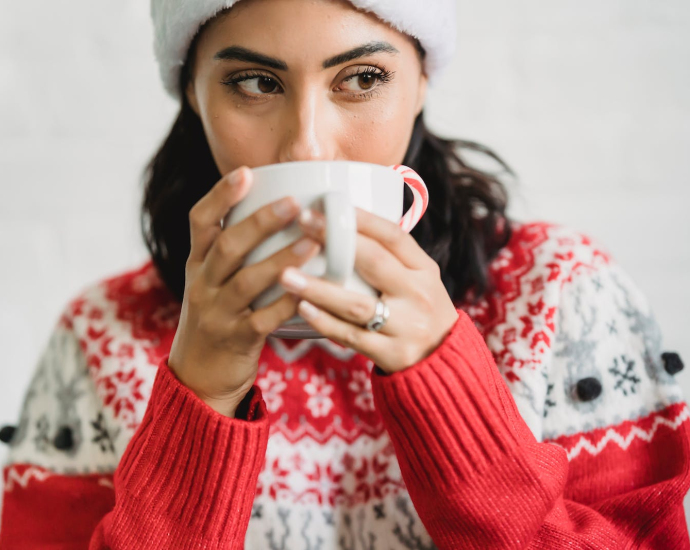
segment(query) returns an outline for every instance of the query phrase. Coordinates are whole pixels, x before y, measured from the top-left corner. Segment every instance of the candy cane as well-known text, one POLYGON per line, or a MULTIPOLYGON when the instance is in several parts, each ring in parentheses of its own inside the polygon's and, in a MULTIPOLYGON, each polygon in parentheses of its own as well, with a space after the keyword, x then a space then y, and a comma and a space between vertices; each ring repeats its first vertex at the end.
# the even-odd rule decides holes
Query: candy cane
POLYGON ((410 232, 417 224, 427 209, 429 199, 427 187, 419 175, 412 169, 403 165, 390 165, 391 168, 402 175, 405 183, 410 187, 413 193, 413 204, 399 222, 400 227, 406 232, 410 232))

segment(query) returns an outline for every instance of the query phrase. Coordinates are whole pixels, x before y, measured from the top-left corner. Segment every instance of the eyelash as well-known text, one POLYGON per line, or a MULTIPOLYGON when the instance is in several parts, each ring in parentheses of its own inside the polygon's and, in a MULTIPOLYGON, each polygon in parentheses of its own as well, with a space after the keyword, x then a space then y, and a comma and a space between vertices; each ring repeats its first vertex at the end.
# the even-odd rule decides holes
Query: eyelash
MULTIPOLYGON (((347 81, 365 75, 369 75, 373 76, 378 80, 375 88, 367 92, 361 93, 350 93, 353 98, 364 100, 369 99, 381 92, 380 88, 384 85, 392 80, 395 71, 389 71, 383 68, 370 66, 367 68, 345 78, 343 81, 347 81)), ((267 94, 261 94, 261 96, 252 96, 239 91, 237 84, 246 80, 251 80, 258 77, 263 77, 278 83, 271 77, 265 74, 254 71, 250 71, 220 82, 222 84, 228 86, 232 92, 240 96, 249 101, 261 100, 263 96, 276 95, 271 93, 267 94)))

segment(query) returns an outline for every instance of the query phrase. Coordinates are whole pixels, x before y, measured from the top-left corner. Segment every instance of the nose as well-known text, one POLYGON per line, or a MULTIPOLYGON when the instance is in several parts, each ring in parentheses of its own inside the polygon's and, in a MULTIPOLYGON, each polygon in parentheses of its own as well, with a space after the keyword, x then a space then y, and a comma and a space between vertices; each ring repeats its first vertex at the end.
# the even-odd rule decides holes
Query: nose
POLYGON ((329 121, 327 109, 327 99, 319 97, 317 90, 310 90, 294 96, 294 100, 286 105, 286 113, 283 126, 284 136, 280 147, 279 162, 285 162, 311 160, 333 160, 335 152, 334 136, 337 130, 337 121, 329 121))

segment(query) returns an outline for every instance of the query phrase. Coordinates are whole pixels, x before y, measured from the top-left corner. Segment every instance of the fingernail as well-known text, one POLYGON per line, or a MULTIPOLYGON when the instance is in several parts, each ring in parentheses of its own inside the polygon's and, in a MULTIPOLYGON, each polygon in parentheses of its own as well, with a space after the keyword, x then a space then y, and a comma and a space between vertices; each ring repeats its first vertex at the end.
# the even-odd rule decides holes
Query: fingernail
POLYGON ((242 177, 242 171, 244 171, 240 168, 241 169, 237 169, 231 173, 229 178, 229 182, 231 185, 235 185, 239 183, 241 181, 242 177))
POLYGON ((300 273, 298 269, 294 268, 287 268, 283 273, 281 279, 281 283, 286 289, 291 290, 297 291, 302 290, 307 287, 307 281, 300 273))
POLYGON ((323 220, 319 217, 315 216, 311 209, 304 209, 300 214, 299 218, 299 222, 307 227, 311 228, 315 230, 319 230, 323 229, 324 225, 323 220))
POLYGON ((304 317, 308 319, 315 319, 319 312, 317 308, 307 301, 301 300, 298 305, 298 312, 304 317))
POLYGON ((279 217, 283 219, 287 219, 291 218, 294 214, 297 206, 291 198, 292 197, 286 197, 275 203, 274 202, 273 209, 274 213, 279 217))
POLYGON ((299 256, 303 256, 310 252, 314 247, 316 243, 309 239, 301 239, 294 244, 292 248, 293 253, 299 256))

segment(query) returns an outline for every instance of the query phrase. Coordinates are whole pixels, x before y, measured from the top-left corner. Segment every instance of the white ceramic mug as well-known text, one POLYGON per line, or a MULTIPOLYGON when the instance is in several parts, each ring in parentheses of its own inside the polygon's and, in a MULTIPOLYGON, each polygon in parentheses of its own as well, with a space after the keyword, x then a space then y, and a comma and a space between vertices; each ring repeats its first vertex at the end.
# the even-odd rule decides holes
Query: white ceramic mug
MULTIPOLYGON (((301 161, 266 165, 252 169, 254 182, 244 199, 230 210, 223 220, 223 227, 236 224, 266 205, 287 196, 294 196, 302 209, 309 208, 324 213, 326 222, 326 234, 325 245, 319 253, 299 268, 305 273, 331 281, 353 291, 378 297, 379 293, 363 280, 354 269, 357 232, 355 206, 398 224, 407 232, 411 231, 422 216, 428 204, 427 189, 420 177, 411 169, 400 165, 389 166, 344 160, 340 161, 301 161), (413 190, 414 202, 408 212, 401 218, 405 184, 413 190)), ((251 265, 267 258, 302 237, 303 233, 295 221, 262 242, 246 256, 243 266, 251 265)), ((272 332, 271 336, 286 338, 323 338, 301 316, 296 315, 272 332)), ((272 303, 287 291, 278 283, 268 288, 251 303, 251 309, 255 311, 272 303)))

